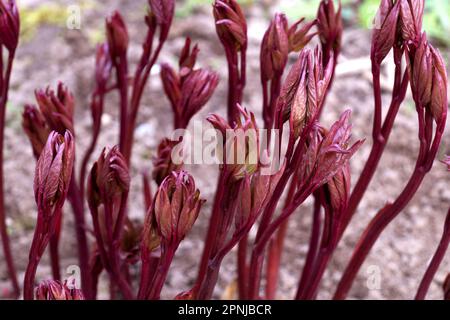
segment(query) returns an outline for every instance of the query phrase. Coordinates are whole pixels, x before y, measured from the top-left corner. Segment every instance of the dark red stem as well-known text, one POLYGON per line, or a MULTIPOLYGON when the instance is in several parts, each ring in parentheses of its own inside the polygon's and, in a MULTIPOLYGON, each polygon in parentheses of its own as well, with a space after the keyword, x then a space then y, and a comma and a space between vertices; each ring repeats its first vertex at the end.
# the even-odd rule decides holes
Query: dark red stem
POLYGON ((86 299, 93 299, 93 290, 90 270, 89 265, 89 256, 88 243, 86 235, 86 229, 83 202, 80 191, 75 180, 75 175, 73 172, 71 181, 69 186, 68 197, 72 207, 74 216, 78 250, 79 261, 81 273, 81 285, 86 299))
POLYGON ((321 220, 321 205, 319 200, 316 195, 314 200, 313 221, 312 225, 312 229, 310 239, 307 256, 305 262, 300 279, 299 284, 296 295, 297 300, 301 299, 307 287, 311 280, 313 271, 314 271, 314 266, 318 256, 320 240, 321 220))
MULTIPOLYGON (((287 219, 280 227, 275 238, 270 243, 267 264, 266 289, 266 299, 275 299, 276 291, 278 283, 279 271, 286 233, 289 224, 287 219)), ((288 207, 291 202, 295 192, 297 184, 298 171, 296 171, 291 181, 287 196, 285 201, 284 208, 288 207)))
POLYGON ((247 257, 248 235, 245 235, 238 245, 237 259, 238 273, 238 280, 239 300, 247 300, 247 294, 248 275, 249 269, 248 271, 247 257))
MULTIPOLYGON (((130 108, 128 116, 127 115, 128 126, 126 134, 126 141, 125 150, 123 154, 129 165, 130 163, 134 139, 134 130, 136 125, 136 121, 139 108, 143 93, 152 69, 157 60, 162 49, 165 41, 165 39, 159 42, 155 52, 149 62, 145 64, 143 59, 136 72, 135 79, 132 92, 130 108)), ((144 51, 144 56, 149 53, 144 51)), ((148 49, 151 50, 151 47, 148 49)))
MULTIPOLYGON (((428 108, 419 104, 419 100, 413 91, 413 97, 416 103, 416 109, 419 120, 419 135, 420 147, 415 169, 404 189, 395 201, 378 212, 364 232, 360 239, 349 263, 345 270, 334 296, 334 299, 344 299, 347 295, 356 276, 359 270, 378 238, 389 223, 393 221, 406 206, 417 191, 426 174, 430 171, 438 150, 446 124, 446 117, 447 113, 445 108, 437 124, 436 131, 434 138, 432 140, 433 119, 428 108)), ((344 223, 348 222, 351 218, 347 212, 344 216, 344 223)), ((346 225, 345 224, 338 235, 338 241, 342 235, 346 225)), ((398 62, 398 55, 394 51, 395 60, 398 62)), ((402 86, 407 79, 405 74, 402 86)))
POLYGON ((434 255, 422 279, 415 298, 417 300, 424 300, 431 284, 444 258, 450 243, 450 209, 449 209, 446 220, 443 233, 441 239, 434 255))
POLYGON ((31 258, 25 272, 24 281, 24 288, 23 286, 24 291, 23 296, 24 294, 24 300, 34 300, 34 285, 35 277, 37 269, 40 259, 40 257, 36 257, 32 259, 31 258))
POLYGON ((221 216, 221 210, 220 206, 225 192, 225 182, 227 179, 227 175, 225 171, 221 171, 218 181, 215 196, 213 207, 208 230, 207 235, 205 239, 205 246, 203 251, 196 283, 196 290, 199 290, 206 276, 206 272, 208 267, 208 263, 213 249, 215 245, 215 239, 220 226, 221 216))
POLYGON ((334 296, 335 301, 345 299, 358 272, 364 261, 370 252, 373 246, 383 231, 405 207, 414 195, 419 187, 426 173, 422 167, 418 167, 414 172, 406 187, 394 203, 389 205, 378 213, 365 230, 354 251, 351 259, 344 272, 334 296))
POLYGON ((409 82, 408 72, 405 72, 402 79, 401 50, 395 48, 395 62, 396 66, 394 87, 392 100, 383 125, 381 125, 382 109, 382 96, 380 84, 380 66, 373 62, 373 85, 375 101, 374 113, 373 142, 372 148, 369 157, 357 182, 351 194, 348 207, 344 215, 341 230, 341 236, 350 222, 375 173, 390 136, 394 122, 401 104, 404 101, 409 82))
MULTIPOLYGON (((273 235, 279 228, 306 199, 313 191, 308 189, 302 191, 294 201, 292 201, 288 207, 284 208, 281 214, 271 222, 267 223, 264 229, 258 230, 259 236, 257 235, 253 249, 250 267, 251 273, 249 287, 249 299, 257 299, 259 292, 264 256, 264 251, 266 248, 268 243, 273 235)), ((278 187, 280 185, 281 179, 277 186, 278 187)))
MULTIPOLYGON (((79 177, 80 185, 80 193, 84 204, 85 190, 85 181, 88 163, 97 144, 97 143, 101 128, 101 118, 98 124, 94 124, 93 129, 92 139, 90 144, 83 157, 82 163, 81 165, 79 177)), ((99 99, 99 103, 101 106, 99 109, 103 110, 104 100, 104 95, 105 94, 101 93, 98 95, 99 99)))
POLYGON ((147 298, 150 300, 159 300, 161 292, 165 282, 171 264, 177 247, 173 247, 169 246, 163 253, 156 270, 154 274, 154 277, 150 288, 150 292, 147 298))
POLYGON ((149 293, 151 282, 154 277, 158 267, 160 259, 160 256, 151 256, 151 252, 147 252, 147 254, 143 255, 142 260, 142 264, 140 281, 140 285, 138 293, 138 300, 146 300, 149 293))
POLYGON ((44 230, 44 224, 42 218, 40 214, 38 214, 38 218, 29 254, 29 261, 25 272, 23 290, 24 288, 24 300, 34 300, 34 284, 36 272, 40 261, 51 236, 48 230, 44 230))
MULTIPOLYGON (((12 255, 9 237, 7 229, 4 198, 4 173, 3 160, 4 156, 3 152, 4 146, 4 140, 5 120, 8 97, 9 86, 15 52, 9 54, 5 77, 3 80, 3 75, 0 75, 2 79, 2 86, 3 92, 1 92, 0 107, 0 232, 3 246, 4 258, 6 262, 8 273, 12 286, 14 298, 18 298, 20 294, 20 290, 17 278, 17 274, 12 255)), ((0 53, 0 59, 2 59, 1 52, 0 53)))
POLYGON ((127 139, 128 113, 128 69, 127 64, 126 57, 122 57, 119 62, 115 64, 116 72, 116 76, 119 90, 120 100, 120 121, 119 144, 121 153, 125 155, 127 139))
POLYGON ((58 222, 57 220, 56 226, 55 233, 50 239, 49 250, 50 248, 50 255, 53 279, 56 280, 60 281, 61 279, 60 269, 59 252, 58 252, 60 236, 62 220, 62 215, 60 215, 60 218, 58 222))

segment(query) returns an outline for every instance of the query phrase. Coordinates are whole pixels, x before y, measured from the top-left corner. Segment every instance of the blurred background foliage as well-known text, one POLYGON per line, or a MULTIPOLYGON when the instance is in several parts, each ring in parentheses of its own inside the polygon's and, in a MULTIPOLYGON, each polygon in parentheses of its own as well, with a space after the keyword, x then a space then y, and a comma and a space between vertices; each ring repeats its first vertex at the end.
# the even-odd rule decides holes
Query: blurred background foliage
MULTIPOLYGON (((37 26, 44 24, 57 25, 64 26, 69 13, 65 4, 53 0, 51 1, 44 1, 39 5, 30 7, 24 6, 21 8, 22 30, 24 40, 33 36, 37 26)), ((430 37, 438 41, 445 46, 450 47, 450 0, 426 0, 426 13, 424 17, 424 28, 430 37)), ((304 17, 311 19, 315 17, 320 0, 238 0, 242 5, 250 7, 256 4, 266 9, 268 16, 275 11, 282 12, 286 12, 287 16, 292 20, 304 17)), ((376 14, 380 0, 341 0, 343 7, 343 17, 347 25, 365 28, 371 28, 373 19, 376 14)), ((200 8, 204 8, 211 5, 212 0, 177 0, 177 16, 182 18, 188 16, 194 11, 200 8)), ((95 1, 91 0, 78 0, 77 3, 82 9, 87 9, 95 7, 95 1)))
MULTIPOLYGON (((428 35, 437 40, 443 45, 450 46, 450 0, 426 0, 426 12, 424 18, 424 28, 428 35)), ((275 11, 286 12, 287 16, 292 20, 304 17, 311 19, 315 17, 318 5, 321 0, 239 0, 240 3, 249 6, 262 3, 268 8, 273 7, 275 11)), ((371 28, 373 20, 377 12, 381 0, 341 0, 343 7, 343 16, 347 24, 353 24, 365 28, 371 28)), ((185 0, 177 9, 178 16, 184 17, 189 15, 193 11, 200 7, 210 5, 212 0, 185 0)))

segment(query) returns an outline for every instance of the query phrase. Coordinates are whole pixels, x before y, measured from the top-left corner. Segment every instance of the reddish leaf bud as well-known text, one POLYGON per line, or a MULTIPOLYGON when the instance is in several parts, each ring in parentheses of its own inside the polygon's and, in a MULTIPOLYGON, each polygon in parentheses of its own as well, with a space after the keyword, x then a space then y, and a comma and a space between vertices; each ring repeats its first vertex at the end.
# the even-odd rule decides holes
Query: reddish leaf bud
POLYGON ((247 175, 244 178, 239 196, 240 198, 238 204, 237 212, 235 218, 235 228, 237 232, 241 231, 252 226, 266 205, 279 181, 279 180, 284 172, 284 166, 278 172, 273 175, 264 175, 259 171, 251 176, 247 175))
POLYGON ((67 280, 63 283, 58 281, 50 280, 45 280, 39 284, 39 285, 36 289, 35 294, 37 300, 85 300, 82 291, 73 287, 72 285, 68 285, 67 280))
POLYGON ((73 122, 73 118, 75 102, 72 94, 64 84, 60 82, 55 93, 49 86, 46 90, 36 90, 35 95, 39 108, 46 121, 49 128, 62 134, 67 130, 73 133, 74 131, 73 122))
POLYGON ((107 39, 111 57, 113 61, 119 58, 125 57, 128 49, 129 42, 129 38, 127 28, 125 23, 121 15, 118 11, 114 11, 112 15, 106 19, 106 27, 107 39))
POLYGON ((161 64, 161 71, 160 73, 161 79, 166 96, 168 97, 173 108, 179 104, 181 99, 181 81, 178 75, 174 69, 166 63, 161 64))
POLYGON ((20 21, 18 9, 15 0, 0 0, 0 46, 4 46, 10 53, 15 51, 17 47, 19 39, 20 27, 20 21))
POLYGON ((287 20, 285 14, 276 14, 264 36, 262 41, 260 57, 261 69, 261 75, 264 81, 268 81, 272 79, 276 73, 282 73, 286 65, 289 51, 289 46, 287 30, 288 26, 287 20))
POLYGON ((219 154, 220 159, 230 172, 235 180, 239 180, 243 178, 247 175, 251 175, 257 171, 259 167, 259 133, 254 114, 239 106, 238 107, 241 117, 240 116, 232 128, 225 119, 217 115, 212 115, 208 116, 207 121, 211 123, 213 127, 221 133, 223 138, 223 154, 219 154))
POLYGON ((213 94, 219 82, 218 74, 212 71, 205 69, 199 69, 193 71, 184 79, 181 90, 181 97, 179 113, 184 123, 180 126, 186 127, 190 120, 209 100, 213 94))
POLYGON ((351 125, 349 121, 351 113, 349 110, 342 114, 339 120, 335 123, 332 126, 325 136, 321 143, 319 151, 317 155, 318 170, 317 170, 315 179, 318 183, 322 183, 329 180, 329 179, 337 174, 348 162, 353 155, 360 147, 364 141, 360 140, 350 146, 351 132, 351 125))
POLYGON ((433 77, 431 99, 431 111, 435 120, 439 123, 442 119, 446 119, 448 104, 448 96, 447 92, 448 84, 446 67, 442 57, 438 50, 431 47, 431 51, 433 59, 433 77))
POLYGON ((108 83, 110 79, 112 71, 112 63, 108 45, 106 42, 97 46, 96 54, 95 69, 95 82, 96 88, 92 95, 92 100, 90 105, 93 122, 93 129, 94 135, 97 135, 100 130, 101 126, 101 119, 103 114, 104 102, 104 98, 108 90, 108 83))
POLYGON ((106 91, 108 82, 110 78, 112 69, 112 63, 108 45, 106 42, 97 46, 96 52, 95 69, 95 75, 97 90, 102 91, 106 91))
POLYGON ((327 187, 330 205, 334 212, 343 212, 347 207, 348 202, 350 194, 351 179, 350 172, 350 167, 347 162, 340 171, 327 183, 327 187))
POLYGON ((125 221, 123 228, 123 233, 121 239, 121 252, 123 252, 125 256, 125 260, 131 264, 137 263, 139 259, 140 245, 142 241, 142 235, 143 227, 141 223, 135 223, 127 218, 125 221))
POLYGON ((177 244, 183 240, 192 227, 198 216, 201 208, 205 200, 200 199, 200 191, 196 189, 194 179, 185 171, 173 172, 162 182, 155 197, 154 210, 155 217, 159 232, 163 241, 167 244, 177 244))
POLYGON ((342 38, 343 28, 342 20, 341 15, 341 4, 339 1, 339 7, 337 11, 336 11, 333 0, 322 0, 320 4, 319 9, 317 15, 317 24, 318 32, 320 39, 323 48, 329 48, 333 50, 336 55, 340 51, 342 38))
POLYGON ((279 102, 283 107, 283 120, 290 119, 290 126, 291 132, 295 139, 299 137, 303 129, 310 121, 318 111, 323 102, 325 94, 331 80, 333 65, 333 59, 330 60, 325 70, 323 67, 321 52, 317 49, 313 52, 305 48, 300 54, 296 63, 291 69, 283 85, 280 96, 279 102))
POLYGON ((411 81, 411 88, 415 99, 423 108, 429 108, 436 122, 440 122, 446 115, 447 105, 447 75, 445 65, 439 52, 431 46, 428 42, 425 34, 423 34, 417 46, 413 45, 409 45, 409 51, 408 64, 411 81))
POLYGON ((301 24, 305 21, 303 17, 289 28, 288 32, 289 52, 298 52, 304 48, 311 40, 317 33, 308 34, 312 28, 316 23, 316 21, 309 22, 304 24, 301 24))
POLYGON ((74 143, 72 134, 68 131, 63 136, 55 132, 50 133, 46 144, 37 162, 34 183, 34 187, 35 199, 40 213, 46 215, 54 213, 49 210, 53 210, 61 209, 65 201, 71 179, 74 160, 74 143))
POLYGON ((158 231, 158 226, 156 220, 154 206, 154 201, 146 213, 143 227, 141 247, 142 256, 146 255, 154 250, 160 246, 161 241, 161 237, 158 231))
POLYGON ((158 185, 160 185, 164 179, 174 171, 178 171, 181 167, 181 165, 174 164, 172 160, 172 149, 180 142, 174 141, 166 138, 161 141, 158 147, 157 154, 153 160, 153 178, 158 185))
MULTIPOLYGON (((88 177, 87 194, 87 200, 92 217, 95 234, 100 253, 105 252, 110 253, 114 246, 119 245, 123 234, 123 228, 126 218, 125 206, 128 194, 130 183, 130 179, 125 159, 119 151, 117 146, 109 150, 104 149, 96 163, 95 162, 88 177)), ((105 268, 110 271, 111 266, 108 262, 103 260, 105 268)))
POLYGON ((239 200, 235 220, 235 226, 236 230, 240 230, 246 226, 247 222, 251 219, 252 213, 255 213, 252 209, 252 197, 251 180, 251 176, 246 175, 243 179, 240 192, 239 191, 240 202, 239 200))
POLYGON ((431 50, 425 34, 423 34, 417 47, 413 47, 410 51, 410 66, 409 64, 411 79, 411 87, 414 95, 418 102, 423 106, 425 106, 429 104, 431 100, 431 96, 433 76, 433 72, 432 68, 433 66, 431 50))
POLYGON ((382 0, 379 9, 375 22, 373 33, 371 56, 373 61, 377 64, 381 64, 394 45, 397 39, 397 27, 400 10, 400 0, 393 4, 392 0, 382 0))
POLYGON ((188 38, 186 38, 185 44, 181 52, 179 60, 180 75, 181 77, 185 76, 190 73, 193 69, 196 63, 198 52, 199 54, 199 49, 197 44, 191 49, 191 40, 188 36, 188 38))
POLYGON ((402 35, 404 41, 410 41, 414 42, 419 39, 421 34, 423 17, 424 9, 424 0, 397 0, 402 3, 400 5, 400 24, 402 35))
POLYGON ((91 171, 88 186, 88 200, 93 207, 98 207, 99 204, 114 200, 121 196, 124 192, 128 192, 130 184, 130 178, 126 162, 118 147, 116 146, 109 150, 103 149, 102 154, 94 165, 91 171))
POLYGON ((160 26, 161 30, 160 39, 166 39, 169 31, 169 29, 173 19, 175 7, 175 0, 149 0, 149 7, 150 5, 152 15, 156 18, 156 23, 160 26))
POLYGON ((213 13, 215 18, 217 34, 224 45, 230 48, 235 48, 238 50, 247 46, 247 25, 245 17, 241 8, 236 0, 215 0, 213 7, 213 13))
POLYGON ((329 131, 319 127, 312 131, 312 135, 308 143, 308 148, 301 163, 299 179, 300 188, 308 184, 314 188, 317 188, 330 181, 338 172, 342 171, 352 156, 357 151, 364 141, 357 141, 350 147, 351 127, 349 123, 350 111, 346 111, 341 116, 339 120, 333 124, 329 131))
POLYGON ((42 151, 47 141, 50 131, 46 124, 45 120, 43 116, 39 110, 34 106, 30 105, 26 105, 23 112, 22 117, 22 126, 31 143, 33 150, 34 155, 37 159, 42 151))
POLYGON ((162 64, 161 74, 161 78, 166 96, 169 98, 175 116, 174 123, 175 128, 186 128, 190 120, 209 100, 217 87, 219 79, 216 73, 206 69, 193 70, 198 52, 198 48, 196 45, 191 52, 190 47, 190 39, 188 38, 181 52, 179 64, 180 69, 179 74, 167 64, 162 64))

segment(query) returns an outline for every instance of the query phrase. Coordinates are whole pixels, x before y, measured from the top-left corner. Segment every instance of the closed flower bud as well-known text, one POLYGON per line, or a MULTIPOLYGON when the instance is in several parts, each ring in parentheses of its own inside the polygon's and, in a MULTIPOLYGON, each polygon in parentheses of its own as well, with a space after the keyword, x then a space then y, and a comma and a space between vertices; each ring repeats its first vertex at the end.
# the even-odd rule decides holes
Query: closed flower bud
POLYGON ((31 105, 26 105, 23 112, 22 117, 22 126, 31 143, 33 150, 34 155, 37 159, 42 151, 47 141, 50 131, 46 124, 44 117, 36 107, 31 105))
POLYGON ((45 90, 36 90, 35 95, 39 108, 46 121, 49 128, 62 134, 67 130, 72 133, 74 132, 73 121, 74 109, 75 103, 73 95, 64 84, 60 82, 58 85, 56 92, 49 87, 45 90))
POLYGON ((45 280, 39 284, 39 285, 36 289, 35 294, 37 300, 85 300, 82 291, 78 289, 74 288, 66 282, 62 283, 59 281, 49 280, 45 280))
POLYGON ((236 0, 215 0, 213 7, 213 12, 216 23, 216 30, 220 39, 225 45, 238 50, 247 46, 247 25, 245 17, 240 6, 236 0))
POLYGON ((169 139, 165 138, 161 142, 158 147, 157 154, 153 159, 153 178, 158 185, 160 185, 164 179, 174 171, 178 171, 181 167, 181 165, 178 165, 172 162, 172 154, 173 148, 180 142, 173 141, 169 139))
POLYGON ((67 193, 72 174, 72 170, 74 161, 74 143, 72 134, 67 131, 64 136, 52 131, 49 136, 46 144, 37 162, 34 183, 34 187, 35 199, 40 212, 46 215, 52 215, 57 209, 61 209, 64 203, 67 193))
POLYGON ((372 46, 371 52, 372 60, 377 64, 381 64, 390 51, 393 47, 397 39, 397 28, 400 10, 400 5, 401 1, 397 1, 394 5, 392 0, 382 0, 379 9, 375 22, 373 33, 372 46))
POLYGON ((114 61, 119 58, 123 58, 126 54, 128 49, 129 42, 129 38, 127 28, 123 19, 119 12, 115 11, 111 16, 106 19, 106 27, 107 39, 110 52, 112 60, 114 61))
POLYGON ((286 17, 284 14, 276 14, 264 36, 262 41, 260 61, 261 65, 261 75, 264 81, 268 81, 272 79, 275 74, 283 72, 287 61, 289 50, 289 44, 287 31, 288 25, 286 17))
POLYGON ((424 0, 397 0, 402 3, 400 5, 400 24, 402 35, 404 41, 415 41, 419 39, 421 34, 424 9, 424 0))
POLYGON ((18 9, 15 0, 0 0, 0 46, 4 46, 10 53, 15 51, 17 47, 19 39, 20 27, 20 21, 18 9))
POLYGON ((154 209, 154 213, 159 232, 163 241, 167 244, 177 244, 184 239, 186 235, 191 229, 199 214, 201 207, 205 201, 200 198, 200 191, 196 189, 194 179, 185 171, 172 172, 161 184, 155 197, 154 209))
POLYGON ((302 18, 294 24, 289 28, 288 32, 289 52, 298 52, 304 48, 311 40, 317 33, 309 33, 312 28, 316 23, 316 21, 306 22, 308 23, 303 24, 305 18, 302 18))
POLYGON ((318 32, 320 39, 323 48, 329 48, 334 51, 336 56, 340 50, 341 46, 343 27, 341 15, 341 5, 339 2, 339 7, 337 11, 336 11, 333 0, 322 0, 320 4, 317 16, 317 24, 318 32))
POLYGON ((259 167, 259 132, 253 112, 252 114, 238 105, 240 116, 232 128, 225 119, 217 115, 212 115, 208 116, 207 121, 211 123, 214 128, 222 134, 223 145, 218 147, 219 153, 219 159, 226 167, 230 171, 232 176, 235 180, 239 180, 243 178, 247 175, 251 175, 257 171, 259 167))

